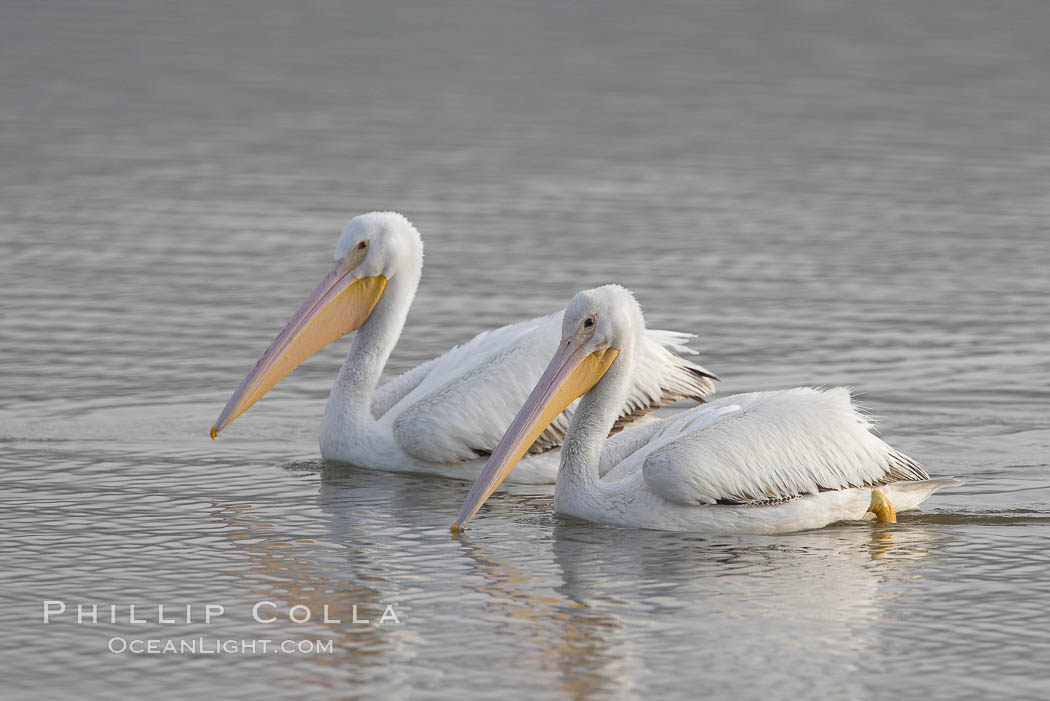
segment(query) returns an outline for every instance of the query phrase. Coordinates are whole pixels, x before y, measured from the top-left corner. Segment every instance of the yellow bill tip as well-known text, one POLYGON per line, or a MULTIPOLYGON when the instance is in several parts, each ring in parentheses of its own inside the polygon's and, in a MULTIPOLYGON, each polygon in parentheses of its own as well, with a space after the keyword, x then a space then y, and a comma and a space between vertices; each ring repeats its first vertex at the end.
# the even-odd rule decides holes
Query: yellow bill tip
POLYGON ((454 521, 450 526, 450 530, 453 535, 456 535, 464 530, 458 521, 454 521))
POLYGON ((215 440, 218 432, 217 427, 213 425, 210 430, 210 439, 215 440))

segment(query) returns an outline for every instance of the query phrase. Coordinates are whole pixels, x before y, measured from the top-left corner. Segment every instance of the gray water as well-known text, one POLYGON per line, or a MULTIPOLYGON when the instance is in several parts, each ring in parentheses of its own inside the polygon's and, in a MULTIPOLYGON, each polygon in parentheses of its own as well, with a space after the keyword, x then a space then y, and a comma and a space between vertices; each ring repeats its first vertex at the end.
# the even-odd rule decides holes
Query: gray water
POLYGON ((1050 4, 1038 1, 624 3, 474 2, 7 2, 0 6, 0 636, 3 698, 438 697, 502 690, 506 698, 702 696, 745 698, 1046 697, 1050 674, 1048 407, 1050 399, 1050 4), (324 401, 347 344, 338 342, 304 365, 213 443, 207 430, 248 367, 325 269, 339 232, 353 214, 395 208, 412 218, 427 243, 423 283, 388 371, 401 372, 482 330, 561 307, 577 289, 615 280, 635 290, 653 326, 693 331, 723 394, 810 384, 854 386, 891 444, 926 463, 931 473, 966 479, 890 527, 854 523, 783 537, 718 537, 598 528, 552 517, 552 489, 518 487, 494 498, 464 539, 447 533, 469 485, 323 464, 316 444, 324 401), (133 655, 108 651, 111 639, 203 639, 332 642, 331 653, 133 655), (43 601, 121 605, 117 623, 78 624, 70 612, 44 625, 43 601), (315 615, 307 624, 253 622, 250 608, 261 600, 315 615), (191 624, 158 624, 156 605, 194 606, 191 624), (225 606, 218 620, 202 622, 204 604, 225 606), (151 622, 128 623, 128 603, 151 622), (377 623, 388 604, 401 622, 377 623), (326 602, 339 624, 318 621, 326 602), (349 622, 353 604, 370 624, 349 622))

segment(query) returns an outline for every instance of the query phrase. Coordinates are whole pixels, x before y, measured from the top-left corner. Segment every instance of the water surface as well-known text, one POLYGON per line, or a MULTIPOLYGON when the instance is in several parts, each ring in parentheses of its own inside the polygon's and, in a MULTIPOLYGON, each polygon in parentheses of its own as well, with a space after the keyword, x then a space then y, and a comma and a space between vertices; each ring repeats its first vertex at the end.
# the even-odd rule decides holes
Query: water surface
POLYGON ((407 696, 449 698, 496 687, 517 698, 719 694, 738 698, 1041 697, 1050 681, 1048 419, 1050 360, 1050 12, 1045 2, 731 3, 359 2, 6 2, 0 10, 0 546, 5 698, 407 696), (636 290, 652 326, 693 331, 723 394, 806 384, 852 386, 881 422, 883 437, 939 474, 967 480, 889 528, 852 523, 793 536, 732 538, 597 528, 551 517, 551 489, 518 487, 494 498, 463 540, 446 533, 469 485, 322 464, 316 447, 322 408, 346 342, 319 353, 213 443, 206 432, 245 371, 320 275, 349 216, 374 209, 399 209, 415 222, 427 243, 423 284, 388 370, 399 373, 484 329, 559 308, 577 289, 614 280, 636 290), (227 614, 210 624, 41 623, 45 599, 141 606, 223 604, 227 614), (106 652, 112 637, 333 641, 330 655, 133 655, 106 652), (330 609, 342 624, 256 624, 249 614, 256 601, 330 609), (353 604, 366 616, 394 605, 400 625, 350 624, 353 604))

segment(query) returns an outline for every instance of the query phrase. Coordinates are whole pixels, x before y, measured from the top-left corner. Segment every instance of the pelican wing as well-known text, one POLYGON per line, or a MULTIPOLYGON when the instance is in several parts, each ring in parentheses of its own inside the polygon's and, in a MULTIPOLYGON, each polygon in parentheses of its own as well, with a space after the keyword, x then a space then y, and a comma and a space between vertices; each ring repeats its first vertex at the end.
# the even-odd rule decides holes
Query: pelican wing
POLYGON ((378 388, 373 395, 371 406, 371 410, 374 417, 379 418, 385 415, 387 411, 421 383, 433 368, 440 358, 435 358, 405 372, 378 388))
MULTIPOLYGON (((394 436, 403 450, 414 457, 431 462, 454 463, 476 459, 492 451, 537 382, 560 340, 562 312, 485 332, 431 362, 428 372, 410 391, 387 412, 392 419, 394 436)), ((630 393, 614 433, 660 406, 684 398, 700 401, 713 390, 713 375, 680 355, 694 353, 684 345, 691 335, 666 331, 648 331, 638 353, 638 362, 630 393)), ((537 440, 530 450, 531 454, 559 447, 576 406, 574 402, 537 440)))
POLYGON ((855 409, 847 389, 797 389, 732 396, 674 418, 654 439, 644 456, 643 475, 648 488, 671 502, 687 505, 718 504, 772 504, 819 492, 930 478, 922 466, 896 451, 873 434, 871 421, 855 409))

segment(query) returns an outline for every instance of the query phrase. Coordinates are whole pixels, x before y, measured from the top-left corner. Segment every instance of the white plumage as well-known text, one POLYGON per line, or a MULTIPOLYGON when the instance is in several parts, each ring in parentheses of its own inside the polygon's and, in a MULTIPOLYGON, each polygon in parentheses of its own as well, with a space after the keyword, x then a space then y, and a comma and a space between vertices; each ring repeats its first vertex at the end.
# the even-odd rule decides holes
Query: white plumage
POLYGON ((620 463, 624 470, 639 462, 648 487, 671 502, 688 505, 725 503, 740 504, 761 504, 789 500, 808 494, 851 487, 883 485, 889 481, 928 479, 923 468, 895 451, 871 432, 871 422, 856 411, 846 388, 827 389, 797 388, 791 390, 734 395, 658 424, 659 429, 646 446, 620 463))
MULTIPOLYGON (((431 462, 452 463, 469 461, 491 452, 529 393, 559 342, 562 312, 482 333, 431 362, 421 382, 391 408, 393 435, 403 450, 413 457, 431 462)), ((640 348, 641 366, 634 372, 620 416, 634 416, 680 397, 700 398, 712 390, 708 373, 671 352, 692 353, 685 345, 687 334, 659 331, 645 334, 640 348)), ((576 405, 565 410, 536 442, 534 454, 559 446, 576 405)))
POLYGON ((609 454, 627 453, 600 481, 602 500, 576 497, 573 490, 559 490, 556 509, 560 512, 596 522, 672 530, 761 533, 793 531, 821 527, 835 521, 863 519, 871 503, 871 487, 880 487, 898 512, 916 508, 928 495, 955 480, 931 480, 924 469, 871 433, 871 422, 856 410, 846 389, 798 388, 725 397, 639 429, 638 434, 612 437, 606 447, 609 454), (644 441, 643 445, 632 451, 627 444, 644 441))
MULTIPOLYGON (((380 470, 425 473, 474 480, 531 389, 559 341, 562 312, 485 332, 378 388, 372 404, 374 421, 355 419, 349 406, 355 394, 337 382, 329 399, 321 445, 323 457, 380 470)), ((648 332, 639 346, 644 369, 635 370, 618 418, 621 425, 632 425, 653 409, 681 398, 701 399, 713 390, 710 372, 675 354, 693 352, 684 345, 690 335, 667 331, 648 332)), ((537 440, 515 474, 514 483, 554 483, 560 446, 576 404, 569 406, 537 440)), ((344 367, 356 362, 352 350, 344 367)))
POLYGON ((607 439, 607 427, 615 418, 613 409, 627 390, 645 328, 639 307, 629 292, 615 285, 579 293, 566 310, 560 350, 469 495, 456 525, 466 524, 513 464, 514 436, 527 436, 526 427, 544 403, 550 403, 560 381, 573 382, 573 362, 615 351, 614 359, 588 385, 564 442, 554 504, 558 512, 598 523, 669 530, 729 533, 777 533, 820 527, 836 521, 864 518, 877 502, 887 499, 899 511, 912 509, 952 479, 931 480, 923 468, 873 435, 871 422, 854 408, 848 390, 803 388, 728 396, 607 439))
MULTIPOLYGON (((487 331, 377 388, 384 366, 399 337, 420 278, 422 267, 422 243, 417 231, 403 216, 393 213, 374 213, 353 218, 340 238, 333 269, 284 328, 226 406, 213 432, 219 432, 256 400, 251 393, 283 355, 294 354, 297 342, 304 358, 315 350, 310 327, 313 319, 328 314, 332 324, 345 334, 340 320, 365 307, 369 310, 356 330, 353 341, 327 403, 320 443, 322 457, 379 470, 425 473, 474 480, 542 371, 560 338, 562 312, 487 331), (353 279, 382 280, 375 302, 353 299, 353 279)), ((693 354, 685 344, 691 335, 667 331, 650 331, 639 342, 637 366, 631 376, 613 431, 635 422, 654 409, 681 398, 700 400, 713 391, 712 374, 678 354, 693 354)), ((553 483, 557 469, 557 453, 574 408, 569 406, 535 442, 514 481, 533 483, 553 483)))

